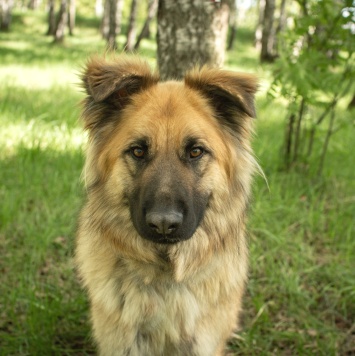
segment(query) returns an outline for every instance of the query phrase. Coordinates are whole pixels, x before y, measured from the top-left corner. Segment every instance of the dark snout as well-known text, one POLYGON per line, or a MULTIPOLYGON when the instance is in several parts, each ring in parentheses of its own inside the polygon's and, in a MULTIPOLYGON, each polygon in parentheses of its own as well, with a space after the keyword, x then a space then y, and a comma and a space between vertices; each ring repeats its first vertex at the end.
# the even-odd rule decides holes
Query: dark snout
POLYGON ((173 243, 190 238, 195 230, 195 218, 194 213, 186 200, 179 199, 172 191, 171 195, 160 195, 157 191, 153 196, 149 194, 142 207, 142 219, 140 228, 142 237, 160 243, 173 243))
POLYGON ((163 236, 167 238, 167 237, 180 229, 182 225, 183 221, 183 215, 181 212, 174 210, 168 211, 160 211, 162 212, 155 211, 149 212, 146 216, 146 224, 153 232, 163 236))
POLYGON ((171 165, 162 169, 156 169, 149 180, 141 181, 134 193, 130 198, 130 209, 133 223, 140 236, 151 241, 164 244, 171 244, 186 240, 191 238, 202 220, 208 199, 207 195, 202 194, 191 184, 186 180, 186 170, 183 174, 171 165))

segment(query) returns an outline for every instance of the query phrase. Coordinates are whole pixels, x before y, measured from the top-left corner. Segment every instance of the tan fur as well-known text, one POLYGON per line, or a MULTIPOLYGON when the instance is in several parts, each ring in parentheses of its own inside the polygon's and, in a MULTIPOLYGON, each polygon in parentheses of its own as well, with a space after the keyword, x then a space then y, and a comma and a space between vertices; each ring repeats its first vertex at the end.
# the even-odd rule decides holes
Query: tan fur
POLYGON ((252 124, 253 104, 256 82, 252 76, 206 68, 196 69, 186 75, 185 82, 158 82, 157 74, 151 74, 146 64, 138 59, 128 59, 124 57, 110 62, 97 58, 90 61, 84 74, 84 82, 88 95, 84 103, 83 118, 90 135, 84 176, 88 191, 87 201, 80 215, 76 252, 76 261, 80 277, 89 294, 94 336, 97 341, 100 355, 222 355, 228 338, 236 327, 244 288, 247 278, 248 252, 245 234, 245 215, 250 192, 251 177, 255 166, 249 142, 252 124), (133 225, 125 196, 132 188, 135 168, 120 154, 133 136, 142 135, 150 137, 155 155, 170 157, 178 150, 184 137, 190 133, 200 135, 211 147, 214 157, 202 162, 203 179, 196 181, 186 170, 186 182, 211 195, 203 220, 191 239, 172 245, 160 245, 140 237, 133 225), (231 115, 240 128, 236 131, 223 123, 216 113, 215 100, 224 101, 214 95, 216 88, 237 101, 240 109, 231 115), (117 111, 106 112, 104 100, 117 100, 117 111), (109 121, 102 123, 106 115, 111 115, 109 121))

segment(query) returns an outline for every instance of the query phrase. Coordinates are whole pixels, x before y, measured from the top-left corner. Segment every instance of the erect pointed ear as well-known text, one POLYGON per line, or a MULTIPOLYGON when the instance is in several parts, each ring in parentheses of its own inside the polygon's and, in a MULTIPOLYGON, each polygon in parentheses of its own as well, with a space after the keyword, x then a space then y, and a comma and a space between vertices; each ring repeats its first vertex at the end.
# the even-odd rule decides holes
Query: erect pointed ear
POLYGON ((84 111, 83 116, 86 128, 90 128, 99 124, 108 119, 102 111, 114 109, 116 110, 123 108, 129 100, 132 95, 158 82, 159 78, 157 74, 152 72, 148 64, 136 57, 121 55, 110 61, 100 57, 94 57, 89 60, 84 69, 82 79, 85 89, 88 95, 84 103, 84 111))
POLYGON ((250 74, 233 72, 204 66, 200 69, 196 68, 186 74, 185 79, 185 85, 199 91, 208 98, 216 113, 217 118, 225 125, 232 129, 235 132, 239 132, 251 126, 245 124, 246 117, 254 118, 256 115, 254 101, 254 96, 258 87, 258 82, 256 77, 250 74))
POLYGON ((104 58, 94 57, 89 60, 84 71, 83 78, 84 86, 88 94, 97 102, 102 102, 115 92, 120 92, 121 96, 125 91, 129 95, 139 90, 156 83, 159 79, 157 75, 152 73, 148 64, 136 57, 130 57, 122 55, 111 62, 106 61, 104 58))

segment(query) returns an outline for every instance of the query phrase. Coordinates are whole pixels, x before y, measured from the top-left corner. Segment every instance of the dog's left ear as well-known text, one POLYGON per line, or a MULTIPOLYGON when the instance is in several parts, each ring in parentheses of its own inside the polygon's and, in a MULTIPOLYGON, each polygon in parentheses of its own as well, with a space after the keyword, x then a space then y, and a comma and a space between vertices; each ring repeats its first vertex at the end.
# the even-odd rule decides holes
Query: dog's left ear
POLYGON ((222 123, 230 128, 235 132, 239 131, 249 125, 245 125, 245 119, 248 117, 252 118, 256 117, 254 101, 254 97, 258 87, 258 82, 256 77, 250 74, 233 72, 204 66, 199 69, 194 69, 186 74, 185 79, 185 85, 191 88, 199 91, 208 98, 215 111, 217 117, 222 123))
POLYGON ((149 86, 155 84, 159 81, 159 77, 154 73, 152 73, 148 64, 136 57, 130 57, 122 55, 115 60, 111 61, 106 61, 104 58, 96 57, 91 58, 88 62, 82 77, 84 86, 88 95, 92 97, 95 102, 103 102, 112 95, 116 93, 118 97, 133 94, 139 90, 149 86))
POLYGON ((82 117, 86 128, 93 132, 98 128, 103 127, 110 122, 110 111, 117 113, 121 111, 129 102, 133 95, 155 84, 159 81, 159 77, 157 73, 152 72, 148 64, 144 61, 136 57, 121 55, 112 60, 107 60, 101 57, 93 57, 87 63, 83 71, 82 80, 87 96, 83 102, 83 112, 82 117))

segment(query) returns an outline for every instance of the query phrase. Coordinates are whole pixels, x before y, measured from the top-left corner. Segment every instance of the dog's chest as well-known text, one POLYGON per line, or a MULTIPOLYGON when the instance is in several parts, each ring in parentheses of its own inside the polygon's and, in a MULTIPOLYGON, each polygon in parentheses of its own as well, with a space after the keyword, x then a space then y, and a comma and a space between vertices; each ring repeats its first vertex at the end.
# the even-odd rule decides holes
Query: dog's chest
POLYGON ((121 281, 120 295, 121 319, 122 323, 127 325, 136 326, 143 334, 159 333, 163 333, 171 340, 178 339, 181 334, 191 334, 195 328, 196 324, 201 312, 201 306, 198 302, 194 294, 187 285, 154 281, 148 283, 136 277, 130 278, 121 281))
MULTIPOLYGON (((200 305, 198 305, 195 296, 190 292, 184 288, 171 287, 168 289, 164 287, 163 289, 151 286, 147 288, 141 288, 139 293, 133 298, 127 302, 122 311, 121 319, 125 324, 130 323, 130 330, 136 335, 134 345, 137 350, 132 354, 143 355, 186 355, 192 350, 196 338, 196 333, 198 329, 199 320, 201 316, 200 305)), ((122 330, 126 329, 123 325, 122 330)))

